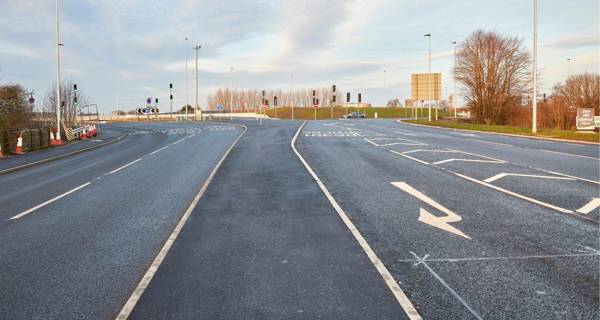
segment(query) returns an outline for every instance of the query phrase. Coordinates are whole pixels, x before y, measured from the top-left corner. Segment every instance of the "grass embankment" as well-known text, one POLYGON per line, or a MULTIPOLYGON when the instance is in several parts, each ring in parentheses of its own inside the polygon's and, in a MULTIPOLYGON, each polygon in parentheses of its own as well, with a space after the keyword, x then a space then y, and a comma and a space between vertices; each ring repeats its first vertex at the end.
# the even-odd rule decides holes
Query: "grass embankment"
MULTIPOLYGON (((412 108, 385 108, 379 107, 361 108, 351 107, 347 108, 343 107, 333 107, 333 118, 337 119, 348 113, 359 111, 365 113, 368 118, 374 118, 375 113, 377 113, 378 118, 408 118, 413 116, 412 112, 412 108)), ((280 108, 267 110, 266 113, 269 117, 276 117, 282 119, 291 119, 292 109, 291 107, 282 107, 280 108)), ((294 108, 294 119, 299 120, 311 120, 315 118, 314 108, 294 108)), ((317 119, 324 120, 331 119, 331 111, 329 107, 321 107, 317 109, 317 119)), ((440 117, 449 115, 449 113, 445 111, 439 110, 437 115, 440 117)), ((422 108, 419 112, 420 115, 424 116, 428 113, 426 108, 422 108)))
POLYGON ((504 126, 498 125, 474 124, 476 123, 459 122, 451 120, 442 120, 429 122, 425 120, 410 120, 405 122, 441 127, 459 129, 480 131, 501 133, 548 138, 562 139, 578 141, 594 142, 598 143, 600 140, 600 134, 596 132, 591 133, 585 132, 579 132, 568 130, 538 128, 538 134, 533 134, 530 127, 504 126))

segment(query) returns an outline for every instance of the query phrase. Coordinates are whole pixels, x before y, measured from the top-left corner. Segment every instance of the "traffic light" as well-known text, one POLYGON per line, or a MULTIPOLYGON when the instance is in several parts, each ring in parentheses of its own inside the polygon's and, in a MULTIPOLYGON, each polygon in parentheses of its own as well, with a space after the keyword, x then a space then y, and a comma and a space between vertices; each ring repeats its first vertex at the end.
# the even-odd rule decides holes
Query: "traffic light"
POLYGON ((173 85, 171 82, 169 85, 170 90, 171 89, 173 89, 173 85))
POLYGON ((335 94, 336 90, 336 86, 335 83, 332 87, 332 90, 335 94))
POLYGON ((75 92, 76 91, 78 90, 77 84, 73 84, 73 88, 75 92))
POLYGON ((347 103, 350 103, 351 97, 350 91, 349 93, 348 91, 346 97, 347 103))
POLYGON ((316 90, 313 90, 312 92, 312 96, 315 97, 316 95, 316 90))
POLYGON ((332 98, 332 102, 335 103, 336 101, 336 95, 333 95, 332 98))
POLYGON ((174 95, 170 94, 170 100, 173 100, 173 96, 174 95))
POLYGON ((543 93, 543 101, 546 102, 546 93, 543 93))
POLYGON ((358 95, 358 103, 360 104, 362 100, 362 96, 360 92, 358 95))
POLYGON ((158 104, 158 98, 155 98, 155 104, 158 104))
POLYGON ((266 95, 266 91, 264 90, 262 90, 262 97, 264 98, 266 95))
POLYGON ((273 105, 276 106, 277 106, 277 96, 274 96, 274 98, 273 105))

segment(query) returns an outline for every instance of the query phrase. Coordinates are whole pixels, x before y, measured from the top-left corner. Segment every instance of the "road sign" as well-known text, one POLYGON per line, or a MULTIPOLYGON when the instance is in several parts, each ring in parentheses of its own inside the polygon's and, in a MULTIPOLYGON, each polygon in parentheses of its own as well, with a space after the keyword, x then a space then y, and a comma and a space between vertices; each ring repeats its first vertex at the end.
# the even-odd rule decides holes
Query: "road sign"
POLYGON ((30 97, 28 101, 29 101, 30 104, 33 104, 35 101, 36 100, 32 97, 30 97))
POLYGON ((219 104, 218 106, 217 104, 217 109, 218 111, 222 111, 224 110, 224 106, 223 104, 219 104))
POLYGON ((577 130, 594 130, 594 109, 592 108, 579 108, 577 109, 577 113, 576 124, 577 130))
POLYGON ((151 104, 152 102, 152 98, 150 97, 148 98, 147 98, 146 102, 147 104, 151 104))

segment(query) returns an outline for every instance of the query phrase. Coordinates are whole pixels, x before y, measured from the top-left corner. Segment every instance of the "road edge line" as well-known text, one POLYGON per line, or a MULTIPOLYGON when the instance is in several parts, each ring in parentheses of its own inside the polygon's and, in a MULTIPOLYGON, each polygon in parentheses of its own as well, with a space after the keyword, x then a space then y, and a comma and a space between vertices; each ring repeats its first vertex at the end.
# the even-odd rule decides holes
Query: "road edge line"
POLYGON ((115 318, 117 320, 123 320, 128 318, 161 265, 173 244, 201 198, 224 161, 240 139, 242 138, 248 129, 247 126, 239 124, 229 124, 243 128, 242 132, 234 141, 213 169, 179 221, 176 226, 163 245, 163 246, 129 297, 115 318))
POLYGON ((422 320, 422 318, 411 302, 395 280, 389 271, 370 246, 340 206, 314 171, 298 151, 295 146, 298 137, 307 122, 305 120, 300 126, 292 139, 290 144, 292 149, 325 195, 346 226, 360 246, 367 255, 370 260, 404 311, 411 320, 422 320))
POLYGON ((129 134, 124 134, 116 138, 100 144, 88 147, 83 149, 77 150, 64 154, 40 160, 10 168, 5 169, 0 171, 0 176, 3 175, 18 171, 35 166, 46 163, 61 159, 95 149, 108 145, 121 140, 129 134))
POLYGON ((430 125, 426 125, 414 123, 406 122, 402 120, 396 120, 397 123, 423 127, 430 128, 444 129, 448 130, 464 132, 473 132, 487 134, 497 135, 504 136, 525 138, 529 139, 549 141, 558 142, 572 143, 585 145, 589 145, 600 146, 599 143, 577 140, 573 140, 554 138, 548 138, 544 137, 523 135, 515 134, 503 133, 487 131, 474 130, 454 128, 430 125))

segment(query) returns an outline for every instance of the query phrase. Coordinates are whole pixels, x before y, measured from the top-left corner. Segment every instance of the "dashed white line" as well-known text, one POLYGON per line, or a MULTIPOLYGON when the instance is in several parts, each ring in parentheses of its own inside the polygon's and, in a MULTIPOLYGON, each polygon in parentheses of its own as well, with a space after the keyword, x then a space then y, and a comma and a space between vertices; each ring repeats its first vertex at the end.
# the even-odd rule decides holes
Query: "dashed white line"
POLYGON ((149 155, 153 155, 167 148, 168 146, 169 148, 168 144, 167 146, 161 148, 150 153, 149 155))
POLYGON ((544 149, 540 149, 540 151, 551 153, 564 155, 581 158, 592 159, 598 161, 600 161, 600 158, 593 157, 580 155, 573 154, 561 152, 549 150, 544 149))
POLYGON ((295 146, 296 141, 306 122, 303 122, 291 141, 291 148, 306 168, 315 181, 349 230, 368 257, 400 305, 411 320, 421 320, 422 318, 411 302, 395 280, 387 268, 379 258, 340 206, 330 193, 324 184, 298 151, 295 146))
POLYGON ((548 179, 567 180, 576 180, 576 179, 568 177, 545 176, 539 175, 521 174, 513 173, 501 173, 484 180, 482 181, 489 183, 500 179, 507 176, 529 177, 534 178, 548 179))
POLYGON ((10 218, 10 220, 15 220, 20 218, 36 210, 54 202, 62 198, 83 188, 91 184, 91 182, 88 182, 68 191, 60 195, 45 202, 25 211, 18 214, 10 218))
POLYGON ((115 173, 123 169, 124 169, 129 166, 142 160, 142 158, 138 158, 140 159, 137 159, 120 167, 109 172, 107 175, 110 175, 115 173))

